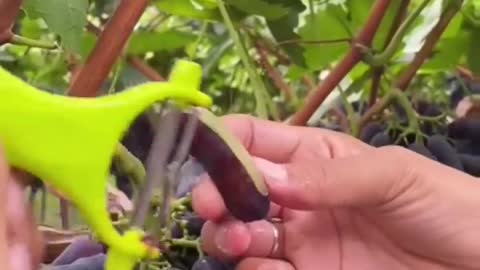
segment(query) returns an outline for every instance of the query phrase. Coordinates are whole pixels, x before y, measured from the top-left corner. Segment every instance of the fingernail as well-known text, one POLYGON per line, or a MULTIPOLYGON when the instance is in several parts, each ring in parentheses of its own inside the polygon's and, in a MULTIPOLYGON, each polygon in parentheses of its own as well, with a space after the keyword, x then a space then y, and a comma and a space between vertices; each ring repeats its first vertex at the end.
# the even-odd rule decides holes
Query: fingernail
POLYGON ((217 232, 215 236, 215 243, 220 251, 226 255, 231 256, 239 256, 248 249, 250 242, 250 235, 246 226, 242 223, 233 221, 227 224, 221 226, 217 232))
POLYGON ((267 160, 259 158, 254 158, 254 161, 257 167, 263 174, 268 180, 272 180, 279 183, 286 183, 288 180, 288 175, 286 170, 285 167, 279 164, 273 163, 267 160))

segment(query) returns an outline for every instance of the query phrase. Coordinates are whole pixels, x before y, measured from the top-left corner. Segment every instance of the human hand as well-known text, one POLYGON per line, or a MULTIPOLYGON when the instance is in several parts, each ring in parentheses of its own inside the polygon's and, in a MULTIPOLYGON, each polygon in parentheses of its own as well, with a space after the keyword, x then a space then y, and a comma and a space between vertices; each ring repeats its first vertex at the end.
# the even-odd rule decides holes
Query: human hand
POLYGON ((14 174, 7 165, 0 150, 0 261, 1 269, 12 270, 37 270, 42 262, 43 256, 43 241, 41 235, 36 226, 32 210, 25 204, 24 187, 19 179, 18 181, 14 176, 19 174, 14 174))
POLYGON ((212 182, 206 176, 192 191, 194 209, 202 217, 208 220, 203 229, 201 238, 203 249, 213 257, 238 260, 237 270, 275 270, 362 269, 480 269, 480 217, 480 182, 475 178, 400 147, 394 146, 375 148, 347 135, 317 128, 295 127, 256 119, 245 116, 228 116, 223 119, 255 159, 257 166, 264 175, 273 203, 268 218, 278 218, 282 222, 258 221, 247 224, 233 219, 228 213, 222 199, 212 182), (277 252, 271 253, 274 242, 273 225, 280 232, 277 252))

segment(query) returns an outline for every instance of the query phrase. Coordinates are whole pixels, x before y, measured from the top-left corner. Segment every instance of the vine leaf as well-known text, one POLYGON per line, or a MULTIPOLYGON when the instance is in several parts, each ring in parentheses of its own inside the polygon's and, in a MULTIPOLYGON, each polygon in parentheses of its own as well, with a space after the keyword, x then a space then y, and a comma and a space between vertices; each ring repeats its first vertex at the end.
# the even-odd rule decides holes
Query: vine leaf
POLYGON ((87 21, 87 12, 89 4, 88 0, 26 0, 23 7, 30 18, 42 18, 48 26, 49 30, 60 36, 60 38, 65 49, 77 53, 81 52, 81 46, 84 27, 87 21))
MULTIPOLYGON (((303 40, 314 41, 322 41, 349 38, 350 34, 344 26, 342 22, 346 19, 346 15, 339 5, 328 5, 326 9, 317 11, 314 16, 309 16, 306 20, 305 25, 299 29, 299 34, 303 40), (343 18, 340 17, 342 13, 343 18)), ((335 60, 343 54, 349 49, 349 45, 345 43, 321 43, 317 44, 308 44, 304 46, 305 48, 304 58, 306 59, 306 64, 311 71, 319 70, 326 67, 331 62, 335 60)))
POLYGON ((134 54, 140 54, 148 52, 169 51, 182 48, 196 40, 196 36, 190 33, 172 30, 168 30, 166 31, 158 32, 154 33, 150 32, 140 32, 134 33, 129 43, 128 52, 134 54))
POLYGON ((468 45, 467 61, 468 65, 471 70, 476 76, 480 75, 480 55, 478 51, 479 46, 480 42, 480 29, 476 28, 477 29, 472 29, 469 34, 470 34, 470 39, 468 45))

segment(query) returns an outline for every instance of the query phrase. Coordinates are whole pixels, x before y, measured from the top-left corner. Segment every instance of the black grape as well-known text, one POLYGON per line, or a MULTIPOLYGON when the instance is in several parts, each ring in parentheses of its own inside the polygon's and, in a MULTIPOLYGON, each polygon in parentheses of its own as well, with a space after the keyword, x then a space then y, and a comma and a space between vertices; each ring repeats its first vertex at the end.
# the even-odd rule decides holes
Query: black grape
POLYGON ((459 154, 459 157, 464 168, 464 171, 469 174, 476 177, 480 177, 480 156, 477 156, 465 154, 459 154))
POLYGON ((479 155, 480 155, 480 143, 473 142, 469 140, 455 140, 454 143, 454 145, 458 153, 462 154, 479 155))
POLYGON ((171 233, 171 237, 175 239, 178 239, 183 237, 183 231, 181 227, 181 226, 176 223, 172 226, 170 233, 171 233))
POLYGON ((428 138, 427 143, 427 147, 430 151, 437 159, 440 163, 457 169, 463 171, 463 166, 457 153, 455 149, 448 141, 444 136, 439 135, 435 135, 428 138))
POLYGON ((365 125, 362 129, 360 136, 360 139, 364 142, 368 142, 377 134, 385 130, 385 126, 378 122, 369 122, 369 123, 365 125))
POLYGON ((416 153, 433 160, 437 161, 437 159, 428 149, 424 144, 418 143, 411 143, 407 148, 412 151, 416 152, 416 153))
POLYGON ((382 133, 378 133, 370 140, 369 144, 376 147, 380 147, 390 145, 392 145, 394 142, 391 136, 386 132, 380 132, 382 133))
POLYGON ((96 255, 84 258, 81 258, 70 264, 62 265, 58 265, 52 266, 47 269, 54 270, 104 270, 106 255, 104 254, 99 254, 97 255, 96 255))
POLYGON ((65 265, 70 264, 75 261, 81 258, 95 255, 103 253, 104 249, 103 245, 99 243, 93 241, 85 237, 83 237, 76 240, 69 245, 52 263, 52 265, 65 265))
POLYGON ((225 263, 219 261, 211 257, 207 257, 209 256, 203 258, 196 261, 193 266, 191 270, 228 270, 233 269, 231 266, 225 263))
POLYGON ((187 221, 187 223, 186 227, 189 233, 195 235, 199 236, 201 233, 202 228, 206 221, 196 214, 191 212, 186 212, 182 218, 183 219, 187 221))
POLYGON ((448 125, 448 135, 450 138, 464 140, 480 141, 480 119, 461 118, 456 120, 448 125))

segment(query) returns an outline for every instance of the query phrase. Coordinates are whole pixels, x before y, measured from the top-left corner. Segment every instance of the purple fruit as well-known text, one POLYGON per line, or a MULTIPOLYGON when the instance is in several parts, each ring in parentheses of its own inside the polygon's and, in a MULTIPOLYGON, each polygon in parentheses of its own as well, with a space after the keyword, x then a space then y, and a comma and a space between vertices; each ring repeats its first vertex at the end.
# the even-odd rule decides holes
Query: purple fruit
POLYGON ((104 270, 106 255, 104 254, 98 254, 93 256, 82 258, 81 258, 70 264, 53 266, 47 269, 54 270, 104 270))
POLYGON ((103 245, 92 240, 87 237, 80 237, 73 242, 53 261, 52 265, 67 265, 72 263, 76 261, 81 258, 88 257, 99 254, 101 254, 105 251, 103 245))

